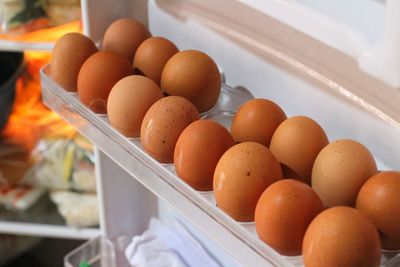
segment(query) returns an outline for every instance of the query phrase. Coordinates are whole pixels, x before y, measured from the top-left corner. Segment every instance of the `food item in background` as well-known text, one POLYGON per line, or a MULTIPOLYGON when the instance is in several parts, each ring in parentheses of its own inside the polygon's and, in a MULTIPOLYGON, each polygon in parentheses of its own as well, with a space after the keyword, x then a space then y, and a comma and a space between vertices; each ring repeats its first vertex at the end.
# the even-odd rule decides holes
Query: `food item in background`
POLYGON ((161 88, 166 94, 182 96, 188 99, 196 106, 200 113, 207 111, 215 105, 219 96, 221 84, 221 76, 215 62, 205 53, 195 50, 185 50, 177 53, 168 60, 162 72, 161 79, 161 88))
POLYGON ((264 190, 270 185, 276 181, 282 179, 282 171, 278 162, 269 149, 262 145, 254 142, 244 142, 235 145, 226 151, 218 162, 214 175, 213 187, 217 204, 217 206, 238 221, 250 221, 254 220, 254 215, 257 202, 264 190))
POLYGON ((197 120, 186 127, 179 137, 175 147, 174 156, 174 162, 177 175, 195 189, 202 191, 212 190, 213 184, 213 177, 216 166, 219 160, 225 151, 235 144, 231 135, 227 129, 216 122, 209 120, 197 120))
POLYGON ((55 191, 50 194, 51 200, 56 204, 59 212, 65 220, 68 226, 81 227, 90 227, 99 225, 99 218, 98 199, 96 194, 80 193, 73 192, 67 191, 55 191))
POLYGON ((153 81, 146 77, 137 75, 131 75, 122 79, 115 84, 110 93, 107 103, 107 111, 109 120, 112 126, 127 137, 139 137, 141 124, 144 117, 150 106, 163 97, 161 90, 153 81))
POLYGON ((159 100, 152 105, 145 115, 141 127, 141 143, 145 151, 148 153, 161 163, 172 163, 176 143, 183 130, 192 122, 199 119, 199 114, 195 106, 191 102, 184 98, 179 96, 168 96, 159 100))
POLYGON ((19 145, 15 145, 10 143, 4 142, 0 142, 0 185, 14 186, 20 183, 24 176, 28 171, 35 163, 35 157, 31 156, 30 150, 23 146, 19 145))
POLYGON ((107 113, 107 102, 108 96, 113 86, 121 79, 132 74, 132 69, 131 64, 122 56, 113 52, 107 51, 100 51, 89 57, 83 64, 79 72, 78 79, 77 89, 81 102, 97 113, 107 113))
POLYGON ((282 255, 293 256, 301 254, 303 238, 307 228, 316 215, 320 213, 323 209, 323 205, 321 200, 317 194, 309 185, 294 179, 285 179, 276 182, 267 188, 263 193, 257 203, 255 214, 255 220, 256 230, 260 238, 272 247, 282 255))
POLYGON ((132 63, 133 58, 137 49, 142 42, 151 36, 151 34, 147 28, 143 24, 136 20, 127 18, 123 18, 113 22, 107 29, 104 35, 103 42, 103 50, 115 52, 125 57, 132 63))
POLYGON ((27 186, 14 186, 0 185, 0 204, 4 206, 8 209, 23 211, 29 208, 35 204, 45 192, 43 188, 27 186))
POLYGON ((324 131, 319 124, 310 118, 303 116, 296 116, 287 119, 280 124, 274 133, 271 140, 270 147, 271 151, 281 164, 284 172, 284 177, 294 178, 310 184, 311 174, 314 161, 321 149, 328 144, 328 139, 324 131))
POLYGON ((79 70, 84 62, 93 54, 97 52, 97 49, 91 39, 79 33, 73 32, 75 33, 68 33, 61 37, 56 43, 52 52, 51 65, 50 64, 52 78, 67 91, 77 91, 77 82, 79 70))
POLYGON ((242 105, 234 116, 231 128, 232 134, 236 142, 251 141, 259 143, 269 147, 271 139, 277 127, 287 118, 285 113, 278 105, 271 101, 266 99, 253 99, 242 105))
POLYGON ((35 159, 35 163, 25 174, 21 183, 43 188, 58 190, 73 190, 91 192, 96 192, 96 181, 94 167, 94 154, 92 145, 85 138, 80 135, 76 135, 70 138, 44 138, 39 141, 32 154, 35 159))
POLYGON ((312 187, 320 196, 325 206, 330 207, 340 205, 354 206, 358 192, 366 180, 377 173, 377 167, 374 158, 365 146, 353 140, 342 139, 344 140, 338 140, 326 146, 318 155, 315 161, 312 172, 312 187))
POLYGON ((359 191, 356 203, 356 208, 364 214, 374 223, 380 234, 383 249, 394 250, 400 249, 400 172, 396 171, 383 171, 369 178, 359 191))
POLYGON ((381 251, 381 246, 378 233, 374 226, 365 216, 355 209, 348 207, 334 207, 326 210, 317 215, 308 228, 304 237, 302 250, 305 267, 335 267, 339 266, 354 267, 377 267, 380 265, 381 251))
POLYGON ((165 38, 161 37, 151 37, 144 41, 138 48, 136 52, 134 57, 133 66, 135 70, 138 74, 142 74, 151 79, 160 86, 161 74, 163 69, 168 60, 175 54, 179 52, 178 48, 169 40, 165 38))

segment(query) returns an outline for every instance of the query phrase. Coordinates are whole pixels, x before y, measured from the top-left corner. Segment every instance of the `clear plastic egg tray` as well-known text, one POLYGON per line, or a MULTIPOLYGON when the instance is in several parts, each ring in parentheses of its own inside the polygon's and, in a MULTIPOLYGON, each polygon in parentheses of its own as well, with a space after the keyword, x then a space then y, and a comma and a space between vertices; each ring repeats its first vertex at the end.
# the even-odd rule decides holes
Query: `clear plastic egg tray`
MULTIPOLYGON (((257 237, 254 222, 240 223, 235 221, 221 210, 217 208, 213 192, 204 192, 196 191, 176 176, 174 164, 162 164, 156 161, 143 150, 139 138, 128 138, 122 135, 109 124, 107 116, 94 113, 80 102, 79 97, 76 93, 66 91, 55 83, 49 76, 49 66, 44 66, 41 71, 42 95, 45 104, 57 113, 66 121, 73 125, 78 131, 92 141, 95 145, 157 196, 165 200, 179 211, 183 213, 196 224, 200 220, 205 227, 209 227, 209 236, 212 240, 213 229, 222 229, 227 232, 227 236, 231 235, 241 241, 243 253, 253 253, 259 257, 265 262, 275 266, 303 266, 302 256, 292 257, 281 256, 257 237)), ((201 118, 215 120, 229 129, 233 116, 240 105, 254 97, 249 91, 242 87, 232 88, 222 83, 220 98, 215 107, 208 111, 201 114, 201 118)), ((383 252, 381 267, 400 266, 400 254, 393 252, 383 252)), ((229 246, 230 239, 226 237, 226 246, 229 246)))

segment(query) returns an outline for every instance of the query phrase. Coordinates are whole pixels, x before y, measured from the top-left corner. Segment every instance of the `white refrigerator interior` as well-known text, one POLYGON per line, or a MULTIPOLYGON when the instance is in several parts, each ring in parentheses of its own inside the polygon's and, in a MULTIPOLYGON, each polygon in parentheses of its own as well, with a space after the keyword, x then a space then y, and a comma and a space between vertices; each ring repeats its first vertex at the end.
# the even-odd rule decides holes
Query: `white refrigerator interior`
MULTIPOLYGON (((400 52, 400 34, 398 26, 400 21, 400 2, 396 0, 377 1, 373 0, 357 1, 267 0, 207 0, 203 1, 187 0, 120 0, 116 1, 96 0, 82 0, 84 32, 99 43, 106 28, 113 20, 123 17, 133 17, 145 23, 154 36, 163 36, 174 42, 180 50, 197 49, 206 52, 215 60, 224 74, 228 93, 236 92, 244 101, 249 91, 253 96, 271 99, 281 106, 288 116, 305 115, 315 119, 326 131, 330 141, 345 138, 357 140, 367 146, 376 158, 379 170, 400 169, 400 52)), ((259 240, 254 231, 254 225, 238 223, 216 208, 213 196, 197 192, 179 180, 169 166, 161 165, 142 151, 139 141, 125 138, 110 127, 106 117, 96 115, 80 104, 76 95, 64 92, 51 80, 43 68, 42 73, 43 98, 46 104, 93 142, 97 148, 97 171, 101 216, 101 231, 103 236, 111 238, 123 235, 131 237, 145 231, 152 217, 160 218, 166 224, 173 219, 180 221, 204 246, 222 266, 302 266, 301 257, 283 257, 259 240)), ((385 259, 383 264, 388 267, 395 259, 385 259)))

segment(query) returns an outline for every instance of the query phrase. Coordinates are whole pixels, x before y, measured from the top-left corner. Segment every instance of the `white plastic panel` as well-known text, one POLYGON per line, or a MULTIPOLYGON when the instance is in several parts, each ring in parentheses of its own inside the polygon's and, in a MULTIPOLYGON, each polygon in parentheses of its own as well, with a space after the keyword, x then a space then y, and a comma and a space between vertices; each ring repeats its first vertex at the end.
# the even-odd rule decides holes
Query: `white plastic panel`
POLYGON ((348 101, 339 98, 327 91, 313 85, 263 59, 214 31, 207 28, 196 20, 185 17, 177 17, 160 8, 154 3, 150 3, 149 12, 150 29, 154 35, 166 36, 176 43, 180 49, 198 49, 211 55, 223 70, 226 76, 227 83, 233 86, 243 86, 250 90, 256 97, 268 98, 279 104, 289 116, 298 115, 307 115, 318 121, 327 132, 330 141, 342 138, 352 138, 365 144, 384 164, 396 169, 400 169, 400 123, 381 120, 373 110, 368 111, 363 107, 354 105, 351 93, 347 95, 348 101))
POLYGON ((396 49, 400 44, 400 33, 397 26, 400 20, 400 2, 396 0, 380 1, 367 0, 347 1, 325 1, 303 0, 296 1, 292 0, 270 0, 266 1, 256 0, 237 0, 274 18, 304 33, 352 57, 358 61, 361 69, 395 87, 400 87, 400 52, 396 49))

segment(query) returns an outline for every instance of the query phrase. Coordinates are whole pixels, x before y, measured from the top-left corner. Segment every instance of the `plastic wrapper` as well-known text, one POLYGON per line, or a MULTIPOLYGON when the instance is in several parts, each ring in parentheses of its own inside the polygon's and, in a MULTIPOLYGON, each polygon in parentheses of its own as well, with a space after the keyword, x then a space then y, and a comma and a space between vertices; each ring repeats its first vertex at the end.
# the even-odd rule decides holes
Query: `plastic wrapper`
POLYGON ((36 30, 47 27, 59 25, 80 18, 80 0, 1 0, 0 5, 1 33, 15 34, 15 35, 36 30))
POLYGON ((41 188, 37 188, 26 186, 0 186, 0 203, 4 206, 9 209, 20 210, 25 210, 31 207, 45 192, 45 190, 41 188))
POLYGON ((34 164, 34 160, 28 151, 22 147, 5 143, 0 143, 0 185, 15 185, 19 183, 24 175, 34 164))
POLYGON ((53 202, 57 205, 59 213, 63 216, 66 221, 66 224, 70 226, 81 227, 86 227, 97 226, 99 223, 99 217, 98 202, 97 195, 93 194, 86 194, 64 191, 55 191, 50 193, 50 197, 53 202))
POLYGON ((94 170, 94 156, 91 144, 78 134, 74 138, 42 139, 38 144, 33 152, 33 154, 36 159, 36 163, 25 176, 23 183, 51 189, 65 190, 70 189, 79 191, 92 192, 96 192, 96 182, 94 170))

